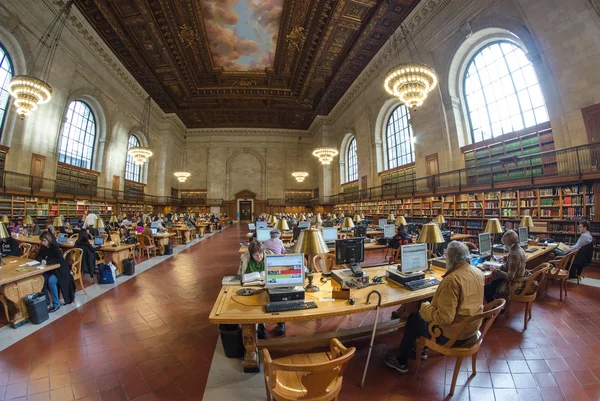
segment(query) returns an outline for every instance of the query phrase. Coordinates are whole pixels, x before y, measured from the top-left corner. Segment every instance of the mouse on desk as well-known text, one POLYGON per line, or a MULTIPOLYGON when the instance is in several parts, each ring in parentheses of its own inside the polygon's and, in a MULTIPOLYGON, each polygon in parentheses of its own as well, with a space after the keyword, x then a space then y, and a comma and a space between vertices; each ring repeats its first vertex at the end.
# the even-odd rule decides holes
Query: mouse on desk
POLYGON ((355 303, 355 302, 354 298, 350 298, 349 297, 348 302, 350 305, 354 305, 355 303))

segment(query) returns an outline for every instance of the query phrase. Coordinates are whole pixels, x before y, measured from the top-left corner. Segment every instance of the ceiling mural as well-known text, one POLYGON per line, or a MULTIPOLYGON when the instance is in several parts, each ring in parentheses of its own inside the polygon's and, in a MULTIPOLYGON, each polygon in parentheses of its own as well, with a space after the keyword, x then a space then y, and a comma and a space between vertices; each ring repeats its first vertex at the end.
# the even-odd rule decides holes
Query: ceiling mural
POLYGON ((283 4, 283 0, 199 0, 204 17, 205 27, 214 64, 226 70, 239 71, 263 70, 273 65, 283 4))
POLYGON ((175 113, 188 128, 276 128, 307 129, 318 114, 328 114, 391 35, 417 5, 419 0, 121 0, 75 0, 75 4, 127 69, 165 112, 175 113))

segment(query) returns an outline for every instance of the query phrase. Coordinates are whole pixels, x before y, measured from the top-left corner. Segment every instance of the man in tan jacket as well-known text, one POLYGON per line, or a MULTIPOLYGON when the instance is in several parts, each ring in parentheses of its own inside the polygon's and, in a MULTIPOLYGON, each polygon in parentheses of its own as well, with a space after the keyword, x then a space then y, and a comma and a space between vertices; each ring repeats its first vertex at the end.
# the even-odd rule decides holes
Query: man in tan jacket
MULTIPOLYGON (((426 302, 422 304, 419 312, 414 312, 409 315, 400 346, 400 352, 397 356, 389 354, 385 356, 385 364, 401 373, 408 373, 408 358, 411 352, 415 353, 415 341, 420 336, 431 337, 428 328, 431 321, 442 329, 442 335, 437 339, 438 343, 444 344, 456 334, 456 326, 463 321, 483 310, 484 277, 480 270, 470 265, 470 255, 467 247, 462 243, 454 241, 448 245, 446 252, 446 260, 447 270, 431 302, 426 302)), ((481 323, 480 321, 466 327, 458 335, 455 345, 457 348, 472 338, 477 332, 481 323)), ((425 349, 420 357, 426 360, 427 354, 425 349)))

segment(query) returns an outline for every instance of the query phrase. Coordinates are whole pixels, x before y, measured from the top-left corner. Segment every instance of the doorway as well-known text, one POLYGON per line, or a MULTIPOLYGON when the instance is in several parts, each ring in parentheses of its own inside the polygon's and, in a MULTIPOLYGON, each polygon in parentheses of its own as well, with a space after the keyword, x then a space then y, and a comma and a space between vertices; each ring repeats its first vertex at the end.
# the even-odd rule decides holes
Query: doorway
POLYGON ((239 201, 240 217, 240 221, 243 222, 248 222, 252 221, 252 201, 239 201))

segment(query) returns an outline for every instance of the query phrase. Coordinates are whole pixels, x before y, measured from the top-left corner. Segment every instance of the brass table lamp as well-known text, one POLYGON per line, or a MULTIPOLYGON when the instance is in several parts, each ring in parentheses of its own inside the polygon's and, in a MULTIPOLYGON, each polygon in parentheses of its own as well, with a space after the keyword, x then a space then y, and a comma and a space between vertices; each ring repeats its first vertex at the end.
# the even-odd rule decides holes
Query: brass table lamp
POLYGON ((387 218, 387 220, 388 224, 392 224, 391 222, 395 221, 395 216, 391 213, 390 213, 387 218))
MULTIPOLYGON (((419 237, 418 235, 417 243, 425 243, 431 246, 431 256, 433 256, 433 248, 434 244, 444 243, 444 239, 438 225, 434 223, 423 224, 419 237)), ((425 273, 433 274, 434 272, 431 266, 431 259, 428 254, 428 267, 425 273)))
POLYGON ((434 221, 439 224, 440 228, 443 229, 444 229, 444 225, 446 222, 446 221, 443 215, 439 214, 441 215, 437 215, 434 221))
POLYGON ((53 225, 56 227, 63 227, 65 226, 63 218, 60 215, 56 217, 55 218, 53 221, 53 225))
POLYGON ((318 224, 322 224, 323 221, 320 213, 316 215, 316 223, 318 224))
POLYGON ((313 272, 312 259, 314 255, 329 253, 329 249, 326 244, 319 229, 304 229, 301 233, 295 246, 294 251, 296 253, 301 253, 308 256, 309 274, 307 272, 308 284, 305 288, 305 292, 318 292, 319 288, 313 284, 313 272))
POLYGON ((0 222, 3 223, 9 223, 9 219, 8 216, 4 215, 2 217, 1 215, 0 222))
POLYGON ((34 222, 31 216, 27 215, 28 216, 25 216, 24 224, 27 225, 33 225, 34 223, 34 222))
MULTIPOLYGON (((1 239, 5 239, 10 237, 10 235, 4 223, 0 223, 0 237, 1 239)), ((0 265, 4 265, 6 264, 2 261, 2 257, 0 253, 0 265)))
POLYGON ((406 220, 404 216, 398 216, 395 221, 395 225, 401 225, 406 226, 407 224, 406 220))
POLYGON ((268 223, 271 225, 273 225, 277 223, 277 218, 273 215, 271 215, 268 220, 268 223))
POLYGON ((354 228, 355 225, 350 217, 344 217, 341 226, 342 231, 344 228, 347 232, 348 231, 354 228))
POLYGON ((530 228, 534 228, 534 224, 531 216, 528 215, 524 215, 519 225, 522 226, 530 228))
POLYGON ((98 217, 94 224, 94 228, 98 229, 105 228, 105 224, 102 218, 100 217, 98 217))
POLYGON ((502 227, 498 218, 492 218, 487 221, 484 233, 488 233, 492 234, 492 239, 491 254, 493 257, 494 251, 495 235, 503 232, 502 227))
POLYGON ((355 223, 358 223, 362 221, 362 219, 360 215, 360 214, 356 213, 358 214, 355 214, 353 219, 355 223))
POLYGON ((275 228, 281 231, 287 231, 290 229, 286 220, 282 218, 283 219, 278 220, 274 228, 275 228))

